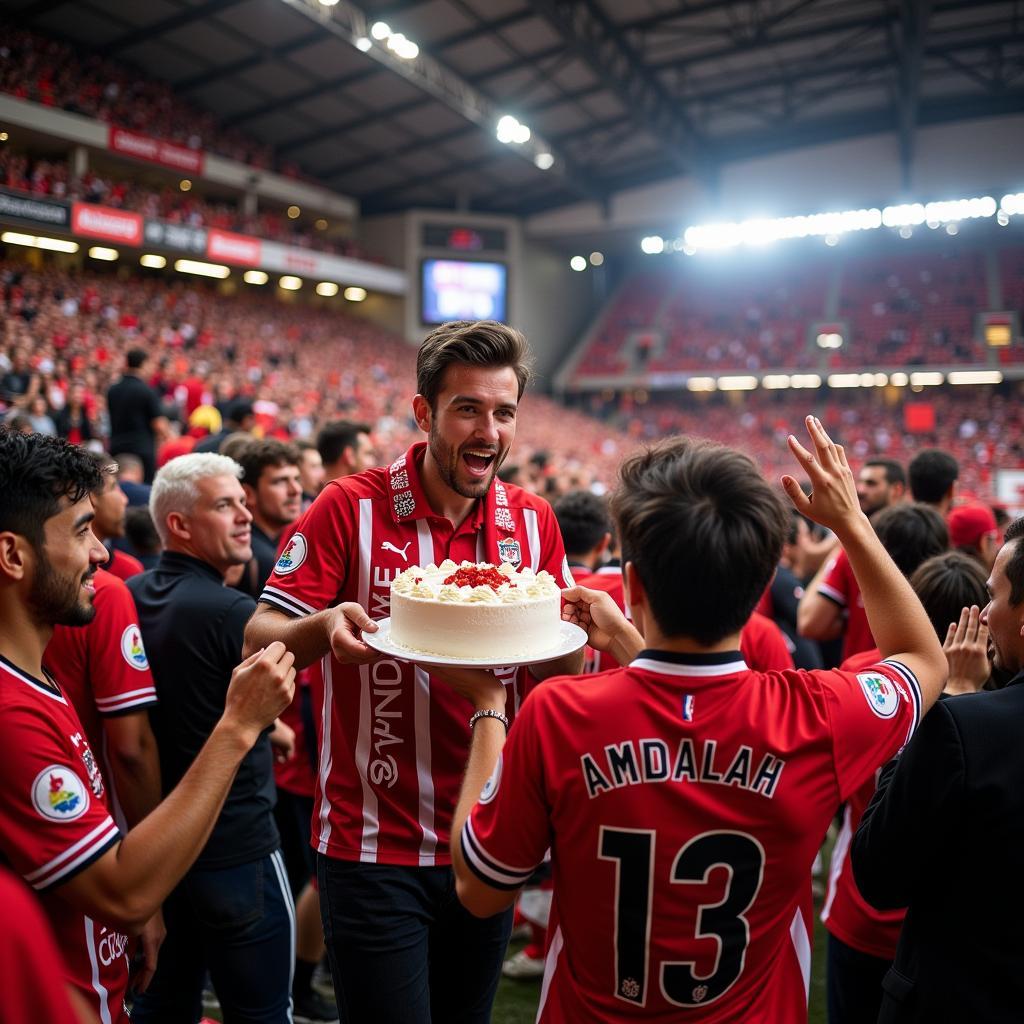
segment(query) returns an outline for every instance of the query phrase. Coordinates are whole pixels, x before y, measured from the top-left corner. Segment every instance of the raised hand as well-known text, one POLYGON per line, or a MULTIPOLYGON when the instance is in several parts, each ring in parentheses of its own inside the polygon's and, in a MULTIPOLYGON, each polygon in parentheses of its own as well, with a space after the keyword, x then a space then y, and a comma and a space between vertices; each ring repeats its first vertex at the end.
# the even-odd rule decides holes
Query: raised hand
POLYGON ((973 693, 981 689, 992 673, 988 653, 989 628, 980 621, 980 610, 976 604, 962 609, 959 622, 950 623, 943 648, 950 669, 944 692, 951 694, 973 693))
POLYGON ((234 669, 226 696, 224 717, 232 719, 247 733, 251 735, 253 744, 261 732, 272 724, 291 702, 294 694, 295 681, 294 658, 281 641, 275 641, 265 648, 253 654, 234 669))
POLYGON ((643 647, 643 638, 607 592, 577 586, 563 591, 562 619, 579 626, 587 632, 589 645, 596 650, 612 653, 621 664, 627 664, 643 647))

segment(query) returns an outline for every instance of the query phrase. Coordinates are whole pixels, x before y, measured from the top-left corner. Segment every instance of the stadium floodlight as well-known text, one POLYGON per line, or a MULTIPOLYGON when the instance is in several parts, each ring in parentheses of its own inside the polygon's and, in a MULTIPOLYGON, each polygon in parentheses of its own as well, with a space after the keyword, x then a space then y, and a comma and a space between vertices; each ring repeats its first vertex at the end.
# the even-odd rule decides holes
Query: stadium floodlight
POLYGON ((373 39, 380 41, 387 39, 391 34, 390 26, 386 22, 378 21, 372 25, 370 32, 373 39))
POLYGON ((762 387, 769 390, 788 389, 791 385, 791 377, 787 374, 776 374, 772 375, 765 375, 762 379, 761 383, 762 387))
POLYGON ((1001 211, 1010 216, 1024 214, 1024 192, 1004 195, 1001 200, 1000 205, 1001 211))
POLYGON ((718 378, 717 383, 718 389, 724 391, 742 391, 753 390, 758 387, 758 380, 755 376, 745 375, 738 375, 734 376, 723 376, 718 378))
POLYGON ((659 236, 645 236, 641 242, 641 249, 646 254, 659 254, 663 252, 665 248, 665 242, 663 238, 659 236))
POLYGON ((317 284, 316 289, 316 293, 321 296, 330 297, 337 295, 339 290, 338 283, 324 281, 317 284))
POLYGON ((817 334, 816 343, 821 349, 840 349, 843 345, 843 338, 841 334, 832 332, 817 334))
POLYGON ((534 158, 534 162, 537 167, 542 170, 549 170, 554 164, 554 156, 548 152, 538 152, 534 158))
POLYGON ((1003 379, 1003 374, 997 370, 983 370, 979 371, 951 371, 947 377, 947 382, 952 385, 966 385, 999 384, 1003 379))
POLYGON ((822 381, 820 376, 816 374, 794 374, 790 379, 791 387, 795 389, 816 389, 821 387, 822 381))
POLYGON ((694 392, 712 392, 716 390, 717 383, 714 377, 691 377, 686 382, 687 390, 694 392))
POLYGON ((6 131, 0 131, 0 142, 5 142, 9 140, 9 133, 6 131))
POLYGON ((286 213, 289 219, 297 219, 301 214, 301 208, 296 205, 290 205, 287 209, 286 213))
POLYGON ((575 255, 570 260, 570 266, 573 271, 580 272, 585 271, 587 267, 587 262, 586 258, 580 255, 575 255))
POLYGON ((528 126, 522 123, 515 117, 511 115, 504 115, 497 121, 496 132, 497 139, 504 144, 514 143, 522 145, 529 141, 532 133, 528 126))
POLYGON ((834 389, 847 388, 854 388, 862 386, 861 375, 857 373, 839 373, 828 375, 827 382, 829 387, 834 389))
POLYGON ((910 383, 912 387, 934 386, 943 384, 944 376, 942 372, 935 371, 911 372, 910 379, 910 383))
POLYGON ((325 7, 332 7, 338 4, 338 0, 319 0, 320 4, 325 7))
POLYGON ((598 267, 603 265, 605 258, 603 254, 599 251, 593 251, 589 257, 589 261, 592 266, 598 267))
POLYGON ((226 279, 230 274, 229 266, 188 259, 177 259, 174 264, 174 269, 178 272, 219 279, 226 279))
POLYGON ((248 284, 255 285, 265 285, 269 279, 267 272, 259 270, 248 270, 243 275, 243 281, 248 284))
POLYGON ((116 261, 119 257, 119 253, 117 249, 100 246, 93 246, 88 251, 89 257, 99 260, 111 262, 116 261))
POLYGON ((419 53, 419 49, 418 45, 410 40, 403 33, 391 33, 387 39, 387 48, 402 59, 411 60, 416 58, 419 53))
POLYGON ((361 302, 365 300, 367 296, 367 290, 359 286, 348 286, 343 293, 345 299, 351 302, 361 302))
POLYGON ((359 36, 355 42, 355 46, 359 51, 364 53, 370 50, 373 44, 371 39, 365 36, 359 36))
POLYGON ((1009 214, 1001 208, 997 213, 996 217, 998 225, 1004 227, 1008 225, 1010 220, 1009 214))
POLYGON ((75 253, 80 249, 77 242, 43 236, 36 236, 20 232, 6 231, 0 234, 0 241, 8 244, 17 245, 67 253, 75 253))
POLYGON ((897 372, 890 375, 889 384, 896 387, 904 387, 908 385, 909 381, 908 375, 904 372, 897 372))
POLYGON ((301 278, 293 275, 284 275, 278 280, 279 287, 285 290, 294 291, 301 289, 303 282, 301 278))
POLYGON ((143 254, 139 261, 141 266, 151 269, 162 269, 166 267, 167 261, 166 257, 158 254, 143 254))

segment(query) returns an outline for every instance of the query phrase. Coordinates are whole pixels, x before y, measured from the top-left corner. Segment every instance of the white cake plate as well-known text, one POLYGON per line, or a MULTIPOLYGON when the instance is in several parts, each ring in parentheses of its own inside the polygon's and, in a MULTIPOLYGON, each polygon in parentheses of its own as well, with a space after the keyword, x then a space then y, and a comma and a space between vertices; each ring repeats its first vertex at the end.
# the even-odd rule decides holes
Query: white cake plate
MULTIPOLYGON (((467 667, 489 669, 535 664, 551 661, 579 650, 586 644, 587 634, 583 629, 572 623, 560 621, 559 643, 545 650, 522 658, 508 658, 496 661, 493 657, 482 656, 478 658, 451 658, 436 654, 416 652, 407 647, 397 644, 392 640, 390 630, 390 618, 377 619, 378 631, 374 633, 362 632, 361 639, 370 647, 390 657, 426 666, 467 667)), ((481 639, 481 647, 487 642, 481 639)))

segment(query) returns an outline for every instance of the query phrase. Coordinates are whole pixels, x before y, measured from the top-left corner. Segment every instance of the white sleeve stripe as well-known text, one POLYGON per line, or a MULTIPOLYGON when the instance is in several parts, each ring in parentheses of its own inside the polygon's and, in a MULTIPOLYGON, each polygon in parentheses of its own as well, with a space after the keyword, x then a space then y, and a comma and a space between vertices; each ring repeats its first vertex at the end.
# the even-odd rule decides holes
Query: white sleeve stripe
POLYGON ((492 857, 485 851, 476 838, 469 820, 464 824, 461 840, 462 849, 469 865, 473 868, 474 872, 484 880, 499 887, 516 888, 523 884, 537 868, 511 868, 492 857))
POLYGON ((40 890, 50 888, 60 882, 73 876, 79 869, 83 868, 100 856, 121 839, 121 833, 116 823, 112 823, 111 829, 98 841, 90 848, 82 853, 73 861, 67 864, 52 875, 33 883, 33 889, 40 890))
POLYGON ((100 852, 114 839, 118 838, 120 833, 116 823, 108 816, 105 822, 81 841, 70 848, 43 868, 24 876, 34 889, 40 889, 48 887, 75 870, 82 862, 90 859, 100 852))
POLYGON ((155 691, 151 691, 148 695, 130 699, 115 703, 105 704, 97 709, 101 715, 108 715, 115 712, 138 707, 156 706, 159 702, 155 691))
POLYGON ((285 596, 270 592, 265 588, 258 598, 260 602, 272 605, 295 617, 305 617, 312 613, 294 603, 285 596))
POLYGON ((141 696, 155 696, 156 692, 155 687, 145 687, 105 697, 95 697, 94 700, 97 706, 101 707, 108 704, 115 703, 120 703, 129 698, 141 696))
POLYGON ((818 590, 820 594, 845 608, 847 603, 845 597, 837 590, 826 583, 822 582, 818 584, 818 590))

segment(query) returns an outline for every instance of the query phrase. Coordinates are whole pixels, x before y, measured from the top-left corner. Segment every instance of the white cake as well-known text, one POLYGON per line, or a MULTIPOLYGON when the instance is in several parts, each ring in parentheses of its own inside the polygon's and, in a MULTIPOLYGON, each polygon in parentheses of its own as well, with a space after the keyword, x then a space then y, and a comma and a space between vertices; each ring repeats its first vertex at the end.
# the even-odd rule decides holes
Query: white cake
POLYGON ((549 650, 558 644, 560 635, 560 589, 552 576, 545 571, 535 574, 529 568, 518 573, 511 565, 446 561, 439 566, 411 566, 392 582, 390 608, 391 641, 410 650, 452 658, 484 660, 499 663, 504 659, 519 659, 549 650))

